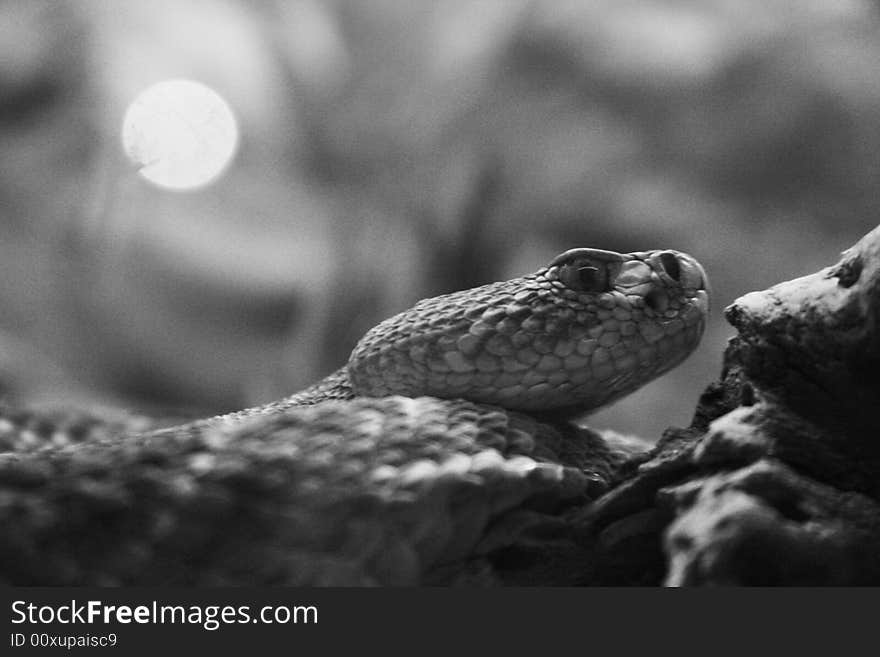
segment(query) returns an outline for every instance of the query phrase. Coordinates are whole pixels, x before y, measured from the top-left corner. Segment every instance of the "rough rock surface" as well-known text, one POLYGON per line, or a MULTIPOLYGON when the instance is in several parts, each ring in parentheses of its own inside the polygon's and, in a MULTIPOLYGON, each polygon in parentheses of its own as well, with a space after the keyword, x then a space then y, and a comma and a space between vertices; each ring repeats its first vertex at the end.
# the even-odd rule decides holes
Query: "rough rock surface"
POLYGON ((877 585, 880 581, 880 417, 877 413, 880 385, 880 227, 843 254, 838 263, 819 272, 741 297, 726 310, 727 319, 738 331, 726 350, 722 379, 705 390, 689 429, 670 429, 651 453, 623 466, 631 473, 621 484, 578 514, 580 540, 595 551, 595 567, 584 582, 661 583, 672 585, 877 585))

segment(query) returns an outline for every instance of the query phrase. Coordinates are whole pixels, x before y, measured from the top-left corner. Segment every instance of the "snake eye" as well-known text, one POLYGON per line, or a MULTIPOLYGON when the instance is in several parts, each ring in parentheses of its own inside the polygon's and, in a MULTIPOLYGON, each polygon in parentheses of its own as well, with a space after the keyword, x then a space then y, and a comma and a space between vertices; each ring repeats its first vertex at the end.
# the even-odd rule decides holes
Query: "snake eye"
POLYGON ((669 277, 676 281, 679 281, 681 276, 681 269, 679 261, 675 254, 668 252, 662 252, 659 256, 660 263, 669 277))
POLYGON ((578 292, 595 293, 609 291, 608 271, 604 263, 595 263, 587 261, 576 261, 561 266, 559 272, 559 278, 568 287, 578 292))

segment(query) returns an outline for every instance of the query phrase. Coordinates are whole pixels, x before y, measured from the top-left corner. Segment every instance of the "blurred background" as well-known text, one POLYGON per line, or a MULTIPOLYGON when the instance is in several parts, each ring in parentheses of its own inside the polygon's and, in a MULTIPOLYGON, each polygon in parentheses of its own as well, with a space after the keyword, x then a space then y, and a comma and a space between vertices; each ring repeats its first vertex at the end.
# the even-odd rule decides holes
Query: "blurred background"
POLYGON ((866 1, 782 0, 157 0, 151 2, 0 0, 0 387, 11 401, 122 404, 142 409, 189 408, 213 414, 287 395, 340 366, 363 331, 421 298, 533 271, 562 250, 582 245, 622 251, 674 248, 694 254, 708 269, 714 292, 713 316, 704 343, 684 365, 638 393, 592 416, 590 424, 657 438, 664 426, 687 423, 701 389, 719 374, 723 345, 731 334, 721 310, 741 294, 824 267, 878 222, 880 159, 880 4, 866 1), (211 186, 188 192, 166 191, 142 179, 121 152, 120 133, 125 108, 143 88, 166 78, 191 78, 209 85, 226 99, 239 120, 240 148, 228 172, 211 186))

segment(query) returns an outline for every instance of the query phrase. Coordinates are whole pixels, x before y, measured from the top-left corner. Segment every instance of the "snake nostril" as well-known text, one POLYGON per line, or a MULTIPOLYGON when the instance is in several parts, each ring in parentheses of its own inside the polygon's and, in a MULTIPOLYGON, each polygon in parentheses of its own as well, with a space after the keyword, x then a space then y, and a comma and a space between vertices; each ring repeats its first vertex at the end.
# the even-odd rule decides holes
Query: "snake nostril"
POLYGON ((674 253, 668 252, 664 252, 659 255, 660 262, 667 274, 675 281, 679 281, 681 276, 681 266, 678 258, 674 253))

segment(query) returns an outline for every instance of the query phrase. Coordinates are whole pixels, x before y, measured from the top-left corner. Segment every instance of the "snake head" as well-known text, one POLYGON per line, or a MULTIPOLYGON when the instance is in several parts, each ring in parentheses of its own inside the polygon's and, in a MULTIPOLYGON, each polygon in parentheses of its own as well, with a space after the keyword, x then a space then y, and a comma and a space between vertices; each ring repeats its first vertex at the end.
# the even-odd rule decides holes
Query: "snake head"
POLYGON ((678 251, 662 250, 626 254, 587 248, 567 250, 533 274, 425 300, 371 329, 357 345, 347 365, 354 393, 364 396, 408 395, 462 398, 525 411, 556 411, 562 415, 582 414, 626 395, 680 363, 696 348, 704 330, 709 308, 709 284, 704 270, 694 258, 678 251))

